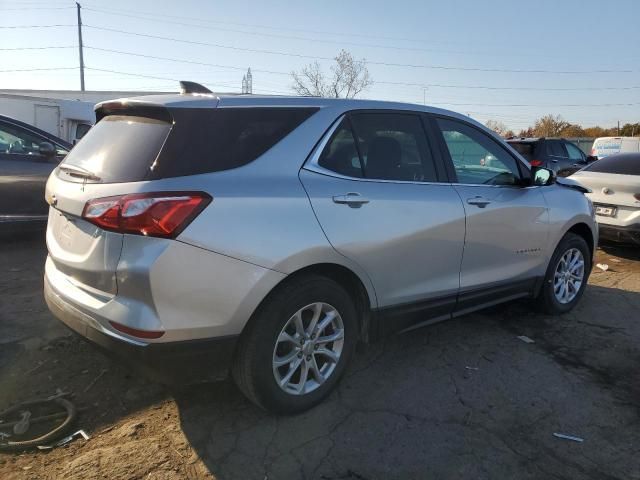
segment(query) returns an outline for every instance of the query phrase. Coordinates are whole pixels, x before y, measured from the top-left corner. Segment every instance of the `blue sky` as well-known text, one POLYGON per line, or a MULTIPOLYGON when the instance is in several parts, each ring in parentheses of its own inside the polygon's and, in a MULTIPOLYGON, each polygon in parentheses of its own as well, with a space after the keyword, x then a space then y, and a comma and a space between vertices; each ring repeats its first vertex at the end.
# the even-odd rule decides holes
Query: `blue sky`
MULTIPOLYGON (((548 113, 559 114, 572 123, 607 126, 640 120, 640 1, 540 0, 523 7, 512 1, 433 0, 359 1, 215 1, 193 0, 170 1, 82 0, 86 67, 86 88, 92 90, 140 89, 176 90, 174 79, 188 79, 200 82, 217 91, 239 91, 245 68, 252 67, 254 93, 290 93, 290 73, 317 59, 325 68, 342 47, 358 58, 366 58, 375 84, 361 97, 423 103, 467 113, 483 122, 490 118, 501 121, 516 131, 532 123, 535 118, 548 113), (113 30, 172 38, 183 42, 125 34, 113 30), (140 57, 132 54, 178 59, 182 62, 140 57)), ((72 25, 43 28, 0 28, 0 88, 79 89, 75 3, 64 0, 0 0, 0 26, 49 25, 72 25), (64 70, 13 72, 7 71, 36 68, 68 68, 64 70), (10 50, 35 47, 71 47, 50 49, 10 50)))

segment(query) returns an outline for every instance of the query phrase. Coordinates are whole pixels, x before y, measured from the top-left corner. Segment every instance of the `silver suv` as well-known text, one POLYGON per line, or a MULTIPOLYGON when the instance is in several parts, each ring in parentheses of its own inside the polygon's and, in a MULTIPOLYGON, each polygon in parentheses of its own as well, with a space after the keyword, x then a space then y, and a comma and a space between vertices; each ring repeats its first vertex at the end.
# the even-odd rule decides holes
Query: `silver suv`
POLYGON ((49 177, 46 192, 49 211, 44 295, 53 314, 79 334, 163 380, 198 381, 224 377, 231 371, 239 387, 255 403, 274 412, 293 413, 308 409, 328 395, 343 374, 358 341, 368 342, 391 333, 454 317, 511 299, 528 297, 548 313, 558 314, 572 310, 585 289, 598 236, 591 203, 578 188, 558 184, 549 170, 533 168, 497 136, 465 116, 439 109, 399 103, 292 97, 218 96, 186 93, 180 95, 143 97, 98 104, 97 123, 49 177))

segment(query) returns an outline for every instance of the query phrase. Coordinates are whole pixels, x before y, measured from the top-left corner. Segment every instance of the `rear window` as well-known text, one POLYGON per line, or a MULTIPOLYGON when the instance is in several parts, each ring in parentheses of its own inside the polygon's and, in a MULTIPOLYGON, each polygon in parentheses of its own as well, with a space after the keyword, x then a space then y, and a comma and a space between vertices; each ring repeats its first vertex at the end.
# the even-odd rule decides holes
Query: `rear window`
POLYGON ((87 132, 66 157, 63 164, 76 166, 100 178, 102 183, 112 183, 144 180, 149 172, 150 167, 156 158, 171 128, 170 124, 163 121, 144 117, 114 115, 105 117, 87 132))
POLYGON ((522 156, 528 161, 534 159, 534 150, 535 144, 528 142, 518 142, 520 143, 513 142, 509 142, 509 145, 513 148, 522 156))
POLYGON ((585 171, 604 173, 630 175, 640 175, 640 154, 622 154, 620 155, 613 155, 593 162, 583 169, 585 171))
POLYGON ((208 173, 236 168, 247 164, 258 158, 290 133, 317 110, 316 108, 230 108, 212 109, 172 109, 173 125, 162 120, 136 116, 120 115, 109 115, 100 120, 71 151, 64 163, 79 167, 99 177, 103 183, 113 183, 139 181, 208 173))

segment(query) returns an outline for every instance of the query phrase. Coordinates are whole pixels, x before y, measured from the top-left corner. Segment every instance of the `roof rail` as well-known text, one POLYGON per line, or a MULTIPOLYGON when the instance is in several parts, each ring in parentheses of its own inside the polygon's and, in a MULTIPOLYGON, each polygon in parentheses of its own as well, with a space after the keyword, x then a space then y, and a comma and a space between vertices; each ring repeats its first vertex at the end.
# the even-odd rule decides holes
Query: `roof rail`
POLYGON ((191 94, 195 93, 202 94, 209 94, 213 93, 209 89, 198 83, 190 81, 180 81, 181 94, 191 94))

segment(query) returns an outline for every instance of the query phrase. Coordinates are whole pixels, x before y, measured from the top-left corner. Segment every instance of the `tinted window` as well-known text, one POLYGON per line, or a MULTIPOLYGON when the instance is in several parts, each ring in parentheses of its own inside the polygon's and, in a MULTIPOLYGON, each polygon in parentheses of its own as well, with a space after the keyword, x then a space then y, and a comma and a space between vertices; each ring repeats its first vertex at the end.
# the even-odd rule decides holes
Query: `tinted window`
POLYGON ((480 131, 461 122, 445 119, 436 119, 449 151, 457 177, 459 183, 467 184, 512 185, 519 183, 520 176, 516 160, 503 148, 491 138, 480 131))
POLYGON ((290 133, 315 112, 317 108, 262 108, 178 109, 171 111, 175 121, 175 125, 160 156, 153 166, 150 175, 151 179, 208 173, 236 168, 248 164, 262 155, 290 133))
POLYGON ((640 154, 616 154, 593 162, 582 170, 605 173, 629 175, 640 175, 640 154))
POLYGON ((513 142, 509 142, 510 146, 512 147, 528 161, 534 159, 535 144, 531 142, 523 142, 517 143, 513 142))
POLYGON ((557 141, 547 141, 547 151, 549 155, 558 157, 562 157, 566 158, 567 154, 564 149, 561 142, 557 141))
POLYGON ((364 176, 362 170, 354 138, 349 121, 344 119, 334 133, 331 139, 327 144, 319 158, 318 165, 322 167, 342 175, 359 178, 364 176))
POLYGON ((574 145, 570 143, 565 143, 564 145, 567 151, 569 158, 572 160, 582 161, 584 158, 581 150, 574 145))
POLYGON ((170 124, 163 121, 144 117, 114 115, 105 117, 89 130, 71 151, 63 163, 79 167, 99 177, 103 183, 116 182, 138 181, 144 179, 157 156, 171 128, 170 124))
MULTIPOLYGON (((50 140, 13 125, 1 123, 0 126, 0 153, 8 154, 41 156, 39 150, 41 143, 46 142, 53 144, 50 140)), ((56 155, 65 155, 68 151, 54 144, 56 151, 56 155)))
POLYGON ((235 168, 253 161, 277 143, 313 113, 317 109, 262 108, 211 109, 177 109, 172 112, 174 125, 160 119, 127 115, 108 115, 92 127, 75 147, 64 162, 83 168, 100 177, 103 183, 131 182, 214 172, 235 168))
POLYGON ((422 124, 420 117, 412 114, 378 113, 351 114, 350 118, 354 135, 357 140, 365 178, 404 181, 422 181, 437 182, 435 166, 422 124))

